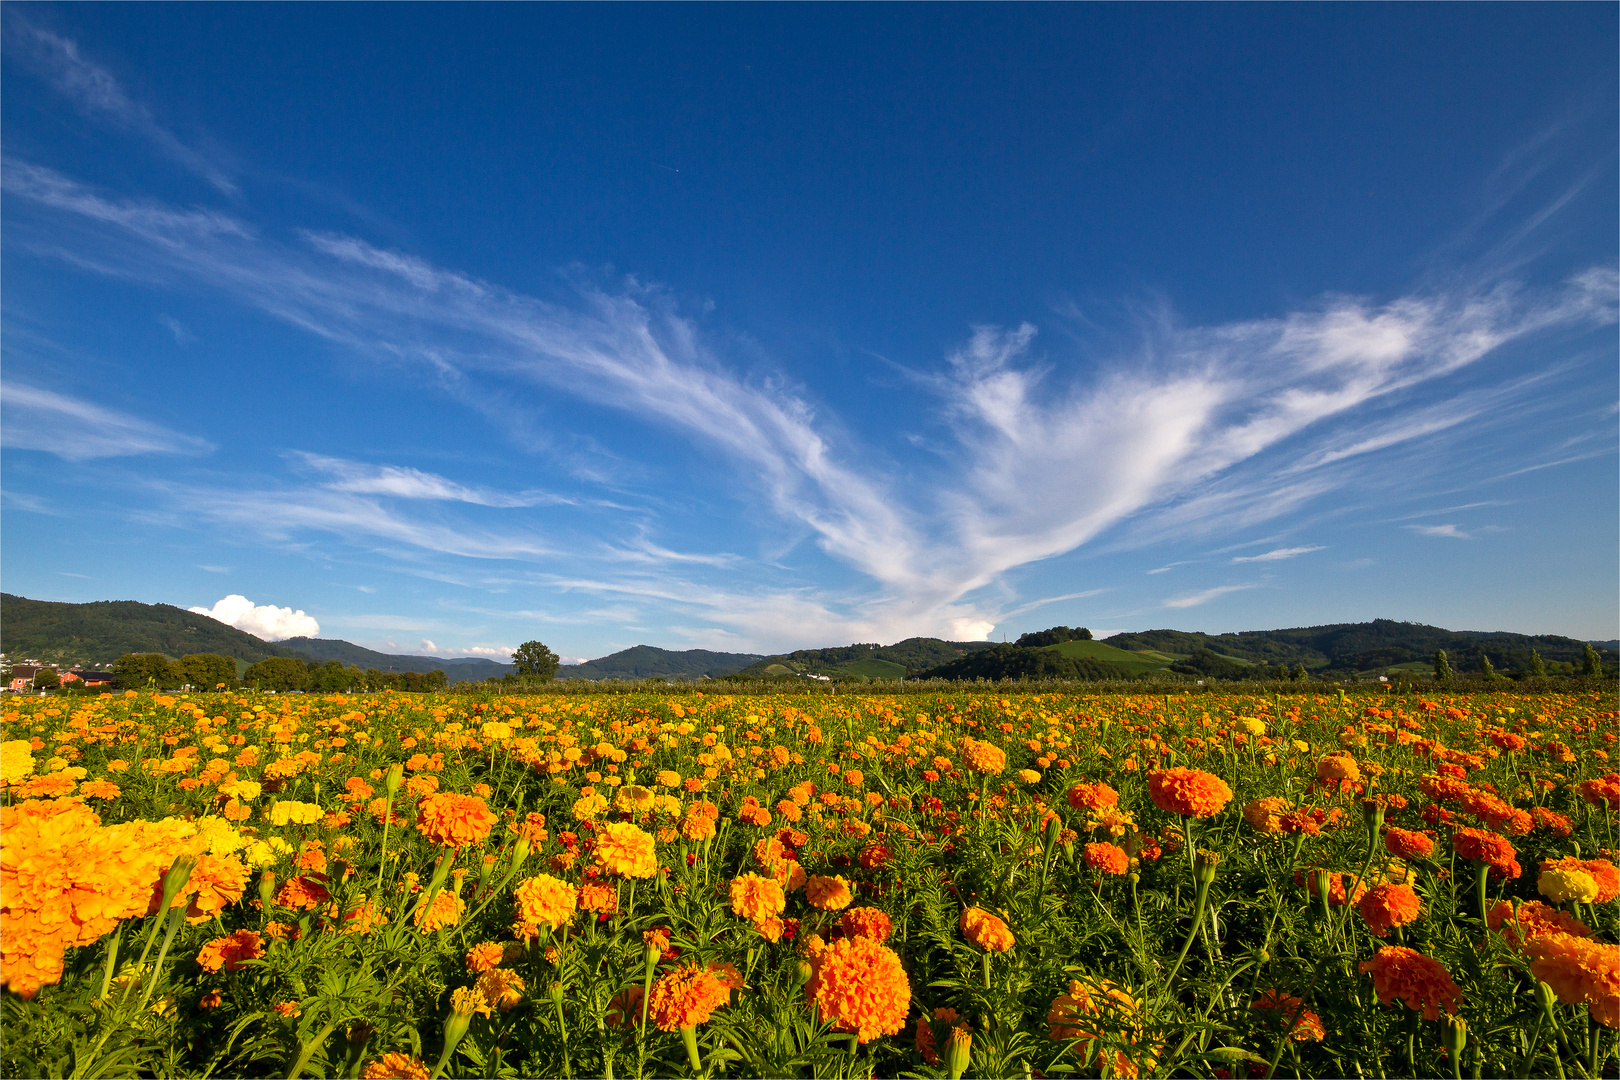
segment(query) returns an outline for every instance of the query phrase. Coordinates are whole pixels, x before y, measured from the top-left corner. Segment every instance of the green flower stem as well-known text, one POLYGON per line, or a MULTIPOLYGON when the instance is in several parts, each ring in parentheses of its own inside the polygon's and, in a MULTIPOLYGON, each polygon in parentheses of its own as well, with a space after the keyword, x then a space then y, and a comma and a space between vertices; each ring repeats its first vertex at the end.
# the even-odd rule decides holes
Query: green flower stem
POLYGON ((185 906, 170 907, 165 936, 141 1001, 141 1007, 145 1008, 150 1000, 162 973, 165 960, 180 924, 185 918, 185 906))
POLYGON ((1482 925, 1487 924, 1487 880, 1490 866, 1482 862, 1477 865, 1475 880, 1478 914, 1482 925))
POLYGON ((1209 883, 1199 882, 1196 891, 1192 924, 1180 950, 1168 973, 1163 980, 1163 989, 1168 992, 1171 984, 1179 970, 1195 938, 1200 934, 1202 918, 1208 898, 1210 887, 1209 883))
POLYGON ((109 994, 111 984, 116 967, 116 960, 118 953, 123 925, 121 921, 115 928, 108 944, 103 981, 98 999, 105 1001, 109 994))
POLYGON ((299 1055, 289 1069, 288 1076, 289 1080, 295 1080, 302 1075, 311 1058, 320 1048, 335 1029, 337 1025, 336 1020, 329 1020, 312 1038, 306 1041, 301 1045, 299 1055))
POLYGON ((698 1048, 695 1032, 695 1026, 687 1026, 680 1029, 684 1046, 685 1046, 692 1069, 696 1072, 702 1071, 702 1061, 698 1048))

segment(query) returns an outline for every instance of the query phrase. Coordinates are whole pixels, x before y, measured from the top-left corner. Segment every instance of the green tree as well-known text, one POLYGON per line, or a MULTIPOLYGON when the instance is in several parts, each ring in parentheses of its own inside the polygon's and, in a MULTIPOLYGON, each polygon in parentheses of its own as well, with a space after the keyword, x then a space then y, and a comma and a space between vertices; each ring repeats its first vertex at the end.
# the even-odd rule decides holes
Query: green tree
POLYGON ((1532 677, 1545 677, 1547 673, 1544 662, 1535 649, 1531 649, 1527 670, 1528 675, 1532 677))
POLYGON ((308 689, 311 678, 311 667, 297 658, 271 657, 253 664, 244 673, 242 683, 264 690, 274 690, 280 692, 308 689))
POLYGON ((1495 678, 1496 674, 1495 669, 1488 656, 1482 653, 1481 656, 1481 665, 1483 674, 1488 678, 1495 678))
POLYGON ((1582 674, 1589 677, 1599 677, 1602 673, 1601 660, 1590 642, 1584 644, 1582 674))
POLYGON ((127 653, 116 660, 111 670, 120 685, 127 689, 144 689, 150 687, 165 689, 178 688, 188 680, 182 666, 160 653, 127 653))
POLYGON ((1441 649, 1436 652, 1434 659, 1434 678, 1438 681, 1448 681, 1452 679, 1453 672, 1448 660, 1445 650, 1441 649))
POLYGON ((61 679, 57 672, 49 668, 43 668, 36 673, 33 682, 34 687, 38 689, 54 689, 60 686, 61 679))
POLYGON ((184 672, 186 682, 196 689, 202 691, 212 691, 219 688, 233 688, 236 684, 236 661, 231 657, 215 654, 189 654, 181 658, 180 665, 184 672))
POLYGON ((513 653, 514 674, 538 679, 542 681, 552 681, 560 664, 560 658, 545 645, 537 641, 529 641, 521 644, 513 653))
POLYGON ((1295 681, 1306 681, 1309 677, 1305 667, 1302 661, 1297 662, 1292 672, 1292 679, 1295 681))

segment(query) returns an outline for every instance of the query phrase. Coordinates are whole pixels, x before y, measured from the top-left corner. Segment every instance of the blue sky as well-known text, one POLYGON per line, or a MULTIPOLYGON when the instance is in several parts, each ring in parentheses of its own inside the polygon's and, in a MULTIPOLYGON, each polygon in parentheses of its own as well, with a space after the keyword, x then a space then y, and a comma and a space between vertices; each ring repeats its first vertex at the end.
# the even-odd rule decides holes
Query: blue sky
POLYGON ((11 5, 5 5, 0 83, 4 589, 53 600, 135 599, 201 608, 267 636, 313 631, 391 651, 491 655, 533 638, 576 660, 639 643, 759 652, 926 635, 999 638, 1051 625, 1229 631, 1394 617, 1465 629, 1617 636, 1617 14, 1614 5, 599 6, 11 5))

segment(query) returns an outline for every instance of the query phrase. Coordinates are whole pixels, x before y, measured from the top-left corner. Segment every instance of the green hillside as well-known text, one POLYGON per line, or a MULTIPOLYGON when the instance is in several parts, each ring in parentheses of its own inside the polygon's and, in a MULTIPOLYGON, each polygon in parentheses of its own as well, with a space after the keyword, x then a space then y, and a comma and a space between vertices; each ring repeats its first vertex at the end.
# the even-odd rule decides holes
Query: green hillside
POLYGON ((373 669, 387 673, 417 672, 423 674, 442 669, 451 683, 500 677, 512 671, 511 664, 501 664, 482 657, 471 658, 461 657, 452 658, 382 653, 359 646, 341 639, 327 639, 297 637, 284 640, 281 644, 311 657, 323 663, 333 660, 365 670, 373 669))
POLYGON ((841 647, 802 650, 764 658, 739 672, 743 676, 758 677, 781 674, 842 674, 870 678, 902 678, 911 673, 943 664, 968 654, 993 647, 991 642, 953 642, 940 639, 913 637, 889 646, 874 644, 857 644, 841 647))
POLYGON ((556 677, 560 679, 636 679, 674 676, 715 678, 735 672, 762 659, 758 654, 733 654, 698 649, 678 651, 667 650, 651 646, 640 645, 578 665, 565 665, 559 668, 556 677))
POLYGON ((1045 651, 1055 652, 1070 658, 1086 658, 1103 661, 1117 665, 1135 674, 1162 669, 1175 658, 1156 654, 1151 654, 1127 651, 1100 641, 1090 640, 1073 640, 1043 647, 1045 651))
POLYGON ((28 658, 68 665, 81 664, 107 665, 125 654, 157 652, 176 658, 190 654, 219 654, 251 663, 271 657, 294 657, 302 655, 293 649, 265 641, 213 619, 166 604, 153 605, 134 601, 108 601, 79 604, 48 602, 0 593, 0 649, 13 661, 28 658))
MULTIPOLYGON (((1313 674, 1330 676, 1383 671, 1406 664, 1430 662, 1437 650, 1445 649, 1453 669, 1460 673, 1481 672, 1486 655, 1499 671, 1521 671, 1527 667, 1532 649, 1549 665, 1580 664, 1586 642, 1555 635, 1525 635, 1503 632, 1452 631, 1416 623, 1377 619, 1371 622, 1212 635, 1164 629, 1116 635, 1106 643, 1130 651, 1156 650, 1186 657, 1202 649, 1238 661, 1267 665, 1303 663, 1313 674)), ((1614 650, 1598 647, 1606 667, 1620 659, 1614 650)))

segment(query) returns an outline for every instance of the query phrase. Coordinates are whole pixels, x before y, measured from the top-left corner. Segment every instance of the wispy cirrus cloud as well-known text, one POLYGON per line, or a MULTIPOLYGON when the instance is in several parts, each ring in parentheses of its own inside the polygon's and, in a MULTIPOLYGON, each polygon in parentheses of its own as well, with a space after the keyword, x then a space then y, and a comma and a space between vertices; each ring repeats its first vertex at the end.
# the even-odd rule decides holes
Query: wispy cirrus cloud
MULTIPOLYGON (((1074 550, 1112 532, 1116 543, 1143 543, 1164 535, 1244 527, 1306 505, 1346 484, 1345 461, 1454 428, 1496 400, 1452 394, 1426 412, 1378 413, 1412 387, 1439 382, 1505 344, 1554 327, 1614 322, 1616 279, 1613 269, 1586 270, 1557 288, 1433 291, 1382 302, 1339 296, 1285 315, 1208 327, 1156 324, 1139 354, 1099 358, 1088 376, 1068 375, 1036 352, 1036 328, 977 327, 926 383, 938 397, 949 438, 927 483, 901 482, 879 449, 850 435, 800 388, 736 371, 663 293, 630 280, 614 291, 582 282, 568 301, 541 300, 351 237, 306 230, 295 244, 265 238, 234 217, 109 196, 39 166, 13 164, 2 177, 6 193, 41 213, 73 220, 86 258, 129 275, 160 273, 214 289, 363 355, 412 363, 443 393, 475 398, 497 389, 510 404, 557 390, 677 433, 724 457, 759 489, 776 515, 809 530, 823 551, 868 576, 868 593, 796 604, 791 589, 763 592, 759 611, 841 628, 831 641, 893 625, 912 633, 985 634, 1009 607, 973 596, 1012 569, 1074 550), (1271 449, 1304 439, 1287 467, 1242 471, 1271 449)), ((520 535, 428 520, 381 499, 514 508, 531 496, 483 491, 415 470, 306 456, 304 466, 326 478, 315 490, 206 510, 249 520, 269 500, 286 508, 276 527, 378 537, 467 557, 529 559, 554 556, 556 547, 520 535)), ((606 559, 673 554, 651 540, 600 553, 606 559)), ((1245 586, 1228 586, 1169 601, 1167 607, 1192 607, 1245 586)), ((716 617, 739 629, 750 626, 747 602, 716 617)))
POLYGON ((1165 600, 1161 606, 1171 609, 1185 609, 1203 605, 1222 596, 1259 587, 1258 584, 1240 584, 1214 587, 1165 600))
POLYGON ((1473 534, 1464 531, 1459 525, 1449 523, 1430 526, 1408 525, 1406 528, 1420 535, 1427 536, 1460 539, 1471 539, 1473 534))
POLYGON ((4 412, 0 430, 0 445, 11 448, 45 451, 70 461, 147 454, 203 455, 215 449, 206 439, 176 431, 69 394, 13 381, 0 386, 0 412, 4 412))
POLYGON ((6 53, 18 60, 69 101, 82 113, 104 123, 132 132, 188 171, 206 180, 221 192, 234 195, 239 190, 225 169, 214 159, 189 146, 168 129, 159 124, 148 107, 130 97, 110 71, 86 58, 75 40, 63 37, 17 13, 16 7, 7 8, 3 38, 6 53))
POLYGON ((1257 555, 1233 557, 1230 563, 1235 564, 1279 561, 1326 549, 1323 545, 1281 548, 1275 549, 1257 555))

